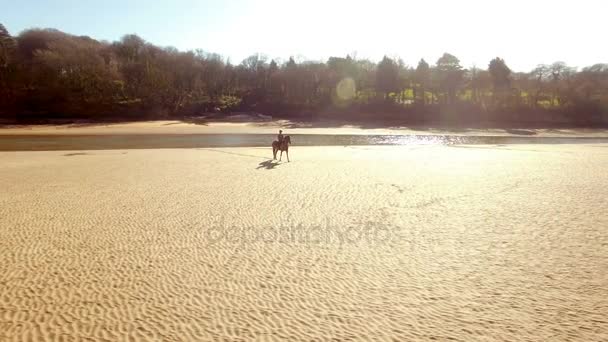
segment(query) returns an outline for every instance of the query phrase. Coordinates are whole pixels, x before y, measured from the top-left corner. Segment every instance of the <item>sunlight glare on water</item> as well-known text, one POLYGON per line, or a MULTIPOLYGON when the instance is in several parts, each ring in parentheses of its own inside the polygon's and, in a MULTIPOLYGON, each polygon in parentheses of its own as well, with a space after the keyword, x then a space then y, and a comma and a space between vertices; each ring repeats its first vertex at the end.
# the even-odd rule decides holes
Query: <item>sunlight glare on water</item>
POLYGON ((398 135, 390 135, 388 136, 375 136, 371 138, 375 144, 388 145, 442 145, 463 143, 463 138, 456 136, 430 136, 398 135))

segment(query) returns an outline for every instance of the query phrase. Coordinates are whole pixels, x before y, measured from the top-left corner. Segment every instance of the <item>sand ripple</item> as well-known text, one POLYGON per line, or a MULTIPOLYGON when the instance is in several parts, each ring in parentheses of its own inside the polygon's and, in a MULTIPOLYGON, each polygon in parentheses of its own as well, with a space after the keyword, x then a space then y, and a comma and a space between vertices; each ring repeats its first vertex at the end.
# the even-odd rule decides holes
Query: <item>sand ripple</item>
POLYGON ((535 340, 608 341, 608 177, 608 149, 594 146, 562 146, 458 147, 294 147, 291 162, 258 169, 270 152, 266 149, 245 148, 225 149, 40 152, 0 152, 0 341, 136 340, 190 341, 199 340, 381 340, 530 341, 535 340))

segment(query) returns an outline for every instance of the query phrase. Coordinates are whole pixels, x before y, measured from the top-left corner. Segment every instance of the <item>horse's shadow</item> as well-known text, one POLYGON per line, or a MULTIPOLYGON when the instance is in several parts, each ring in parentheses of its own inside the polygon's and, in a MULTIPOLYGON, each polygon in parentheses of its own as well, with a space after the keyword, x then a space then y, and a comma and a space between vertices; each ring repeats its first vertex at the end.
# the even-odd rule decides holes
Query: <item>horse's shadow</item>
POLYGON ((274 169, 276 166, 280 164, 279 162, 272 160, 268 160, 261 162, 256 169, 262 169, 262 168, 270 170, 270 169, 274 169))

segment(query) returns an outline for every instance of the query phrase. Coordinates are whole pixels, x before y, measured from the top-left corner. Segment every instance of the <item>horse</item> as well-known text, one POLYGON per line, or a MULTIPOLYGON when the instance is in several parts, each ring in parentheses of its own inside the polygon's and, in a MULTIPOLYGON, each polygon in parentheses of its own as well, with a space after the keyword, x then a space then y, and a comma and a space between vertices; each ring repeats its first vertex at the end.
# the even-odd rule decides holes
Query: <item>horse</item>
POLYGON ((277 141, 273 141, 272 145, 273 151, 273 159, 276 160, 276 155, 279 150, 281 151, 279 162, 280 160, 281 162, 283 150, 284 151, 286 152, 288 162, 289 162, 289 158, 288 151, 290 142, 291 144, 290 136, 286 135, 283 139, 282 144, 277 141))

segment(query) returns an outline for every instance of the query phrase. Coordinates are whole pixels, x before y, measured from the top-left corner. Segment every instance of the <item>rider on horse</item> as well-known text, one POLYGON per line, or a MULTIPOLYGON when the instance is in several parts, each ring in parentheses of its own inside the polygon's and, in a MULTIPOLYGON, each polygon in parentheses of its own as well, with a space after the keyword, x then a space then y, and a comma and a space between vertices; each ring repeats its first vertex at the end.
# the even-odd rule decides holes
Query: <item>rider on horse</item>
POLYGON ((279 133, 277 137, 277 140, 279 144, 279 146, 281 146, 283 142, 283 137, 282 130, 279 130, 279 133))
POLYGON ((282 130, 279 130, 279 133, 277 137, 277 141, 272 142, 273 154, 273 159, 276 159, 276 153, 281 150, 281 155, 279 159, 280 160, 281 160, 283 152, 286 152, 288 163, 289 161, 289 153, 288 151, 291 140, 289 135, 283 137, 282 130))

